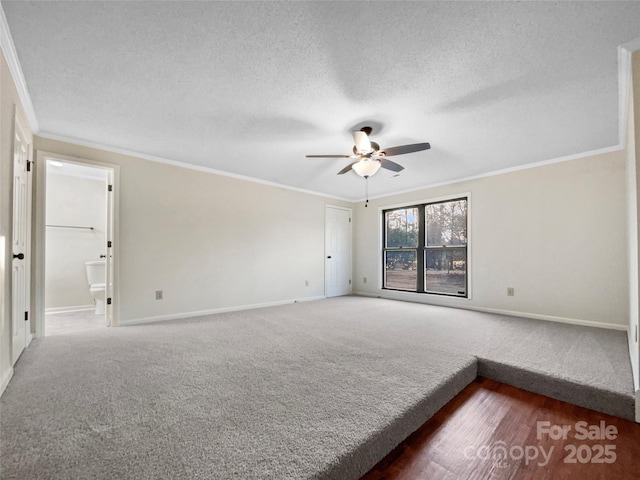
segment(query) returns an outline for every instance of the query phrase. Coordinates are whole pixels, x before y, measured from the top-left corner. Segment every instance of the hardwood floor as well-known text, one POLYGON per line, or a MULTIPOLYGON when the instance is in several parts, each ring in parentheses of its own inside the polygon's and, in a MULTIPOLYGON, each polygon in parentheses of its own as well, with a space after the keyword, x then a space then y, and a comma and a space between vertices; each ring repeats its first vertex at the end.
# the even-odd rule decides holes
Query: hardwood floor
POLYGON ((579 407, 479 377, 360 480, 473 479, 507 479, 511 480, 572 479, 588 480, 595 479, 640 479, 640 424, 579 407))

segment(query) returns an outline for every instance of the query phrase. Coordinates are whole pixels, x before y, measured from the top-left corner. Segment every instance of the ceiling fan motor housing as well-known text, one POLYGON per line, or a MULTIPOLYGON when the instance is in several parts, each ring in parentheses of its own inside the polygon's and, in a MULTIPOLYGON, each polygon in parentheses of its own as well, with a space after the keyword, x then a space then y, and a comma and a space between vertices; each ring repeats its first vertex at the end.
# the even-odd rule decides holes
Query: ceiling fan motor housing
POLYGON ((353 145, 353 153, 361 157, 369 156, 373 154, 377 154, 379 152, 380 146, 375 142, 370 142, 372 151, 366 153, 362 153, 358 151, 357 145, 353 145))

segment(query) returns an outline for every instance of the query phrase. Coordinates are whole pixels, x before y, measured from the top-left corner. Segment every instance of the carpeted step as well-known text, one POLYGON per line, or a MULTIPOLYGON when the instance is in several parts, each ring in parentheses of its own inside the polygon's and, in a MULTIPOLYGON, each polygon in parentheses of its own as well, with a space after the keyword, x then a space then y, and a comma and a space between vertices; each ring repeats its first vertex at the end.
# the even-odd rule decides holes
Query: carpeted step
POLYGON ((517 387, 522 389, 576 405, 630 420, 635 421, 635 400, 632 391, 626 395, 618 391, 578 382, 572 379, 559 376, 553 372, 542 372, 502 362, 486 359, 478 359, 478 375, 517 387))

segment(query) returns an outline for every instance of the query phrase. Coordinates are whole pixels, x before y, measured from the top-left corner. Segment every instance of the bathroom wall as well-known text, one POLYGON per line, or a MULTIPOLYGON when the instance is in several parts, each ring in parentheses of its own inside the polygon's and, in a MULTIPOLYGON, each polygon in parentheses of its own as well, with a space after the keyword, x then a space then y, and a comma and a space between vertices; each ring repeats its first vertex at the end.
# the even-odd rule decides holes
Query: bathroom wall
POLYGON ((101 180, 65 174, 65 168, 69 169, 69 164, 62 167, 51 166, 47 168, 46 207, 46 238, 45 309, 60 309, 93 305, 93 298, 89 292, 84 261, 99 259, 100 255, 105 253, 106 201, 106 176, 101 180), (51 225, 93 227, 95 230, 55 227, 51 225))

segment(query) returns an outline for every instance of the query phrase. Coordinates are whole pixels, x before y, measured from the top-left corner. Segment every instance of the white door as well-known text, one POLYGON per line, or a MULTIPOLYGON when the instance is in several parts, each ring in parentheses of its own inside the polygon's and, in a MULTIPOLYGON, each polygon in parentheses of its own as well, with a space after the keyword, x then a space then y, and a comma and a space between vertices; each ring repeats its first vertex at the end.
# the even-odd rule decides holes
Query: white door
POLYGON ((13 253, 12 270, 12 361, 14 364, 30 340, 29 304, 30 300, 29 249, 30 197, 29 193, 28 158, 30 147, 25 131, 16 116, 14 142, 13 225, 12 246, 13 253))
POLYGON ((347 209, 327 206, 325 220, 325 295, 329 297, 351 294, 351 211, 347 209))

